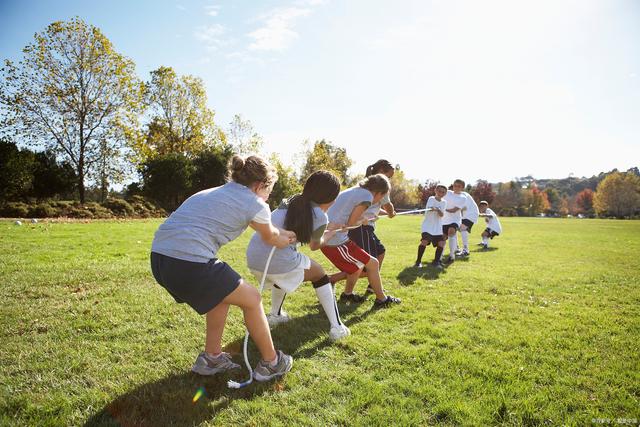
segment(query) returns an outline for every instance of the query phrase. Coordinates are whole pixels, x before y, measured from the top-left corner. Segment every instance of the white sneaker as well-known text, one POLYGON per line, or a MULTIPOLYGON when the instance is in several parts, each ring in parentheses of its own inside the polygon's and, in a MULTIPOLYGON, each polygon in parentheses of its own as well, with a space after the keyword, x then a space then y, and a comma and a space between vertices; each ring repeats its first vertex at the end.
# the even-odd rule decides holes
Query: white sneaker
POLYGON ((267 320, 270 327, 275 327, 280 324, 288 322, 291 319, 286 312, 282 311, 280 315, 276 314, 270 314, 272 313, 267 314, 267 320))
POLYGON ((329 334, 330 338, 332 341, 336 341, 348 336, 352 334, 351 333, 348 327, 344 325, 338 325, 340 326, 332 327, 330 330, 329 334))

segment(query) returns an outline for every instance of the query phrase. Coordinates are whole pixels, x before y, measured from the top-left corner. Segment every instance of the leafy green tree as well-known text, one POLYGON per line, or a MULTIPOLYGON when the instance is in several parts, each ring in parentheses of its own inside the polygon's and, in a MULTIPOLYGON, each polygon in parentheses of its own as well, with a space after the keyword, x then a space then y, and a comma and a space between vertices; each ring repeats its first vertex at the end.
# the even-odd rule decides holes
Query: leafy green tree
POLYGON ((284 165, 274 153, 270 159, 270 163, 275 167, 278 175, 278 179, 275 185, 268 201, 268 202, 272 210, 278 207, 282 200, 286 199, 295 194, 302 192, 303 187, 297 178, 293 169, 284 165))
POLYGON ((340 180, 342 185, 347 185, 350 183, 348 173, 348 169, 352 166, 353 162, 347 155, 346 149, 333 145, 323 139, 315 142, 312 148, 306 150, 305 155, 306 159, 300 175, 301 182, 304 182, 309 175, 318 170, 327 170, 333 172, 340 180))
POLYGON ((37 33, 33 42, 23 49, 23 58, 17 65, 7 60, 2 70, 3 79, 0 88, 0 103, 5 111, 2 127, 5 131, 9 129, 17 136, 31 144, 53 150, 71 163, 76 171, 80 201, 85 202, 85 179, 96 168, 105 152, 101 147, 101 142, 110 143, 110 133, 114 127, 136 126, 143 86, 136 76, 133 61, 116 52, 108 38, 97 28, 87 24, 78 17, 68 21, 58 21, 51 24, 41 33, 37 33))
POLYGON ((6 138, 0 138, 0 202, 16 201, 24 197, 32 187, 33 177, 34 159, 32 153, 26 150, 22 151, 18 149, 17 145, 6 138))
POLYGON ((234 153, 230 146, 220 146, 208 149, 199 153, 193 161, 194 169, 191 180, 193 193, 209 188, 216 187, 222 185, 226 182, 227 166, 229 160, 233 157, 234 153))
POLYGON ((596 213, 600 216, 614 216, 618 218, 622 218, 636 215, 640 209, 640 177, 632 173, 626 173, 614 172, 602 180, 598 185, 594 200, 594 206, 596 213))
POLYGON ((215 125, 214 120, 215 112, 207 107, 207 94, 202 79, 190 75, 180 76, 170 67, 163 66, 151 72, 151 80, 146 84, 145 99, 150 119, 146 126, 146 137, 135 146, 136 156, 143 161, 152 157, 170 154, 181 154, 189 158, 193 158, 199 153, 207 149, 226 143, 226 137, 223 131, 215 125))
POLYGON ((65 162, 59 163, 54 152, 50 151, 34 153, 33 176, 33 182, 30 190, 29 195, 39 199, 51 198, 57 196, 72 196, 76 188, 77 178, 74 168, 69 162, 65 162))
POLYGON ((169 211, 175 210, 191 193, 192 185, 192 179, 195 169, 193 163, 184 155, 180 153, 171 153, 149 159, 143 164, 141 172, 144 185, 143 189, 145 195, 154 200, 163 208, 169 211))
POLYGON ((403 171, 397 166, 394 174, 391 180, 391 191, 390 198, 396 209, 401 208, 412 208, 418 206, 421 200, 418 196, 418 183, 415 181, 407 179, 403 171))

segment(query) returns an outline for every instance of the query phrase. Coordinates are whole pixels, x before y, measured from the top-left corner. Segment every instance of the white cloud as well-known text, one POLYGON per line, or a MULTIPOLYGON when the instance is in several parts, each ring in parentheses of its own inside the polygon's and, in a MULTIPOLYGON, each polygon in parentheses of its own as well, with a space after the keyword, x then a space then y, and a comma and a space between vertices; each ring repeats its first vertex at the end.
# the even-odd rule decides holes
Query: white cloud
POLYGON ((198 27, 194 33, 194 37, 198 40, 204 43, 205 47, 210 51, 215 51, 227 44, 227 41, 222 37, 226 31, 225 27, 219 24, 213 24, 215 25, 202 26, 198 27))
POLYGON ((299 36, 294 30, 296 22, 302 17, 308 16, 311 12, 309 8, 291 7, 286 8, 275 9, 260 19, 265 24, 247 35, 254 40, 249 46, 249 50, 270 51, 281 51, 286 49, 299 36))
POLYGON ((208 5, 204 7, 205 10, 207 15, 214 17, 218 16, 221 6, 219 5, 208 5))

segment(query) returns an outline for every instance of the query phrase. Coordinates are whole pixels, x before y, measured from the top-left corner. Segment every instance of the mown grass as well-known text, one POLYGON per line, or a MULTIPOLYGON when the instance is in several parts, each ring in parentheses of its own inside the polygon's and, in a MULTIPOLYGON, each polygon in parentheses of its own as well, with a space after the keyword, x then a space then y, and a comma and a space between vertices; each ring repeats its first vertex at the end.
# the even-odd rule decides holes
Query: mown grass
MULTIPOLYGON (((21 228, 8 221, 0 222, 0 423, 7 425, 368 425, 585 425, 597 419, 640 421, 640 264, 640 221, 503 218, 504 234, 493 241, 493 249, 482 253, 473 247, 470 259, 458 261, 441 273, 430 268, 412 269, 419 233, 420 217, 401 217, 379 224, 379 234, 388 249, 382 276, 389 292, 404 299, 402 305, 385 311, 371 311, 372 299, 360 305, 341 305, 343 321, 352 329, 352 336, 336 344, 328 341, 327 323, 308 284, 287 299, 286 308, 294 320, 273 330, 274 343, 295 358, 294 369, 285 379, 234 391, 226 388, 228 378, 245 379, 246 371, 205 379, 188 372, 203 344, 204 320, 184 305, 178 305, 153 280, 148 267, 148 251, 158 220, 24 224, 21 228), (191 398, 202 385, 207 395, 193 405, 191 398)), ((239 310, 232 309, 223 341, 238 361, 244 331, 239 310)), ((248 233, 222 250, 221 257, 254 282, 243 262, 248 233)), ((320 252, 310 255, 334 272, 320 252)), ((474 245, 482 227, 472 230, 474 245)), ((434 249, 428 249, 424 259, 429 261, 434 249)))

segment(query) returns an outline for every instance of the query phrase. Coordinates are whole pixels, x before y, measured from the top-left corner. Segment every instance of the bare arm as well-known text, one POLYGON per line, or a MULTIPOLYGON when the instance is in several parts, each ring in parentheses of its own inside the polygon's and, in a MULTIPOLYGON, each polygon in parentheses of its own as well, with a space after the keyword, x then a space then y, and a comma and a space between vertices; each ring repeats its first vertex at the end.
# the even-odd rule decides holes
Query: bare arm
POLYGON ((362 218, 363 214, 367 210, 369 206, 365 205, 358 205, 353 209, 346 225, 347 227, 352 226, 359 225, 368 222, 362 218))
POLYGON ((396 212, 393 203, 390 202, 382 206, 382 207, 388 216, 390 218, 394 218, 392 217, 396 216, 396 212))
POLYGON ((290 244, 296 242, 296 237, 294 232, 285 230, 281 230, 275 227, 271 223, 265 224, 250 221, 250 227, 252 228, 259 234, 264 242, 270 245, 275 246, 280 249, 287 247, 290 244))

